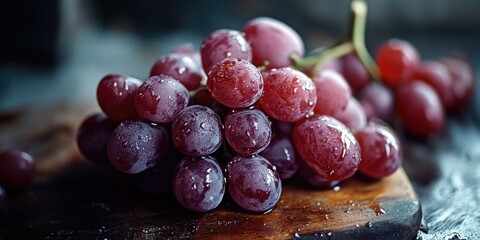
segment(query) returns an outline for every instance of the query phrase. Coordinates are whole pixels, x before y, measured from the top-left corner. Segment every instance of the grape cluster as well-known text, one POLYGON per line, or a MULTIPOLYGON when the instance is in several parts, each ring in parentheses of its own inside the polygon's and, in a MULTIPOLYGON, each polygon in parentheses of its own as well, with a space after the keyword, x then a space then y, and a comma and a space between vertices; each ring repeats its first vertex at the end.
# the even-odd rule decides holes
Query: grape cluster
POLYGON ((121 75, 109 74, 101 80, 97 89, 97 100, 103 112, 92 115, 83 122, 78 133, 78 146, 86 158, 97 163, 111 165, 122 172, 137 175, 141 190, 150 193, 163 193, 171 189, 179 203, 186 208, 198 212, 210 211, 219 206, 227 193, 238 206, 249 212, 267 212, 273 209, 282 194, 282 180, 297 176, 307 184, 318 187, 332 187, 350 178, 358 172, 373 179, 381 179, 394 173, 401 165, 403 154, 399 138, 387 124, 393 120, 396 111, 409 130, 421 137, 438 131, 443 124, 444 111, 453 111, 466 103, 472 94, 473 77, 466 63, 460 59, 450 58, 435 62, 420 63, 419 54, 409 43, 393 39, 380 47, 376 58, 382 81, 372 81, 372 73, 359 53, 353 49, 326 60, 324 52, 320 53, 318 62, 316 56, 303 58, 304 46, 301 38, 291 27, 275 19, 261 17, 250 21, 240 30, 220 29, 207 36, 198 52, 189 47, 181 46, 162 57, 151 68, 150 77, 144 81, 121 75))

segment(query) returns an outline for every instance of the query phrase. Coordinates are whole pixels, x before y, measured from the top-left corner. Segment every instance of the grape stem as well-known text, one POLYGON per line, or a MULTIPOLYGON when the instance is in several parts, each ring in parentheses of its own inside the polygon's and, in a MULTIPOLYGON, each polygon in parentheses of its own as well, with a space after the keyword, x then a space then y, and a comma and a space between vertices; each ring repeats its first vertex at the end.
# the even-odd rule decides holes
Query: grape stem
POLYGON ((334 45, 320 50, 317 54, 304 58, 300 58, 296 56, 291 57, 295 67, 299 69, 312 68, 311 76, 316 76, 321 69, 323 64, 333 59, 339 58, 352 52, 356 54, 371 76, 375 80, 379 80, 378 67, 366 48, 365 41, 365 33, 367 14, 367 3, 363 0, 353 0, 351 4, 352 22, 350 31, 347 40, 341 41, 334 45))

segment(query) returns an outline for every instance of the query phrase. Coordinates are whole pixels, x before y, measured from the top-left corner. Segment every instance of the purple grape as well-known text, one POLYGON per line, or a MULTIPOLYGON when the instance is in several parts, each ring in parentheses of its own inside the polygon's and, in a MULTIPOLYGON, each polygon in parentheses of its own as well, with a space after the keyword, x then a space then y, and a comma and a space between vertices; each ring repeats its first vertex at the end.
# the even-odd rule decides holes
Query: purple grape
POLYGON ((172 125, 172 136, 173 142, 179 151, 189 156, 194 156, 209 155, 216 151, 220 146, 222 142, 222 124, 218 115, 211 109, 207 107, 198 105, 194 105, 188 107, 181 112, 174 121, 172 125))
POLYGON ((243 156, 250 156, 258 153, 262 151, 267 147, 271 140, 271 123, 262 111, 255 109, 246 109, 248 110, 232 111, 225 119, 225 138, 234 151, 243 156))
POLYGON ((277 171, 282 179, 286 179, 290 178, 295 175, 298 169, 299 165, 296 156, 296 152, 290 138, 278 131, 274 133, 271 141, 267 148, 259 154, 262 156, 275 166, 277 171))
POLYGON ((6 206, 7 202, 7 194, 5 190, 0 185, 0 209, 4 208, 6 206))
POLYGON ((10 190, 19 190, 24 189, 31 185, 34 179, 35 169, 34 161, 31 155, 25 152, 15 149, 8 149, 0 152, 0 185, 10 190))
POLYGON ((359 59, 355 53, 351 53, 344 56, 340 59, 341 64, 342 74, 348 83, 351 87, 354 93, 357 93, 363 89, 370 81, 370 76, 367 70, 363 64, 359 59))
POLYGON ((234 201, 243 209, 254 212, 265 212, 271 210, 276 204, 281 196, 282 188, 281 179, 274 166, 264 158, 260 156, 255 156, 248 158, 238 156, 234 156, 226 166, 227 178, 227 190, 234 201))
POLYGON ((164 155, 166 151, 168 143, 168 134, 166 128, 159 126, 155 126, 151 124, 139 121, 128 120, 121 123, 112 134, 108 142, 107 149, 108 157, 115 168, 122 172, 133 174, 141 172, 154 166, 159 162, 164 155))
POLYGON ((225 191, 225 178, 222 169, 215 159, 210 156, 204 156, 202 157, 185 157, 177 166, 175 170, 173 188, 175 196, 179 203, 186 208, 198 212, 206 212, 215 209, 222 201, 225 191))
POLYGON ((77 143, 80 151, 86 159, 92 162, 102 164, 110 164, 108 159, 107 150, 107 144, 110 136, 115 129, 119 124, 116 122, 108 118, 105 114, 101 113, 97 113, 92 115, 91 115, 83 121, 78 131, 77 138, 77 143))
POLYGON ((189 100, 189 95, 188 91, 181 83, 169 76, 163 75, 158 75, 151 77, 138 88, 135 100, 135 107, 139 116, 142 118, 151 122, 160 123, 171 123, 175 118, 183 109, 187 107, 189 100))
POLYGON ((347 126, 349 129, 354 130, 358 130, 366 126, 367 121, 367 117, 362 105, 353 97, 351 97, 348 102, 347 106, 342 110, 331 115, 332 116, 347 126))

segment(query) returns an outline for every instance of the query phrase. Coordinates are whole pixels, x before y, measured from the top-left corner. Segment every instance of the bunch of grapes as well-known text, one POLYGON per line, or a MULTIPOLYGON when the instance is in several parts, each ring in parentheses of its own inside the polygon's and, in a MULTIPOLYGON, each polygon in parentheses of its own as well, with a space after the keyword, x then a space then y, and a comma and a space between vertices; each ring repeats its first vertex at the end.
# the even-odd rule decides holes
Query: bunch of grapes
POLYGON ((472 91, 472 75, 458 67, 467 65, 460 60, 451 58, 418 66, 419 56, 408 43, 394 40, 388 42, 378 50, 377 60, 379 68, 357 42, 362 38, 354 37, 352 41, 339 44, 304 58, 304 45, 300 36, 288 25, 272 18, 260 17, 250 21, 240 30, 220 29, 206 37, 198 52, 189 46, 181 46, 162 57, 151 67, 150 76, 145 82, 123 75, 107 75, 100 82, 97 89, 97 100, 103 112, 90 116, 81 125, 77 140, 80 149, 87 159, 102 164, 110 165, 124 173, 137 175, 142 190, 151 193, 163 193, 172 190, 179 203, 186 208, 198 212, 210 211, 219 206, 226 193, 239 206, 249 212, 268 212, 277 204, 282 192, 282 180, 297 176, 310 186, 331 187, 350 178, 357 172, 373 179, 380 179, 392 174, 400 167, 402 160, 402 148, 396 133, 387 125, 396 109, 405 125, 420 136, 437 131, 443 122, 443 110, 456 109, 467 101, 472 91), (373 82, 379 69, 382 82, 373 82))

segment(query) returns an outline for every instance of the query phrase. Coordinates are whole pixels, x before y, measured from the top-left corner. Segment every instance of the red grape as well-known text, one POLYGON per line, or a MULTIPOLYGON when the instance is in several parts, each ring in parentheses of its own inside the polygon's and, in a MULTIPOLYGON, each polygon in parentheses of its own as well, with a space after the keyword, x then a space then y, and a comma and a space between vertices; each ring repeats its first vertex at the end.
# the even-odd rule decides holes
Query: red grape
POLYGON ((290 27, 282 22, 271 18, 263 17, 259 17, 250 21, 244 26, 242 30, 245 34, 245 36, 252 49, 252 63, 256 66, 263 66, 266 60, 268 63, 267 68, 277 68, 286 67, 292 65, 291 56, 303 57, 304 51, 304 45, 300 36, 290 27))
POLYGON ((227 190, 234 201, 243 209, 253 212, 265 212, 271 210, 276 204, 281 196, 282 188, 282 183, 280 177, 276 171, 274 166, 264 158, 260 156, 254 156, 249 158, 245 158, 240 156, 234 156, 229 162, 226 167, 227 177, 227 190))
POLYGON ((168 143, 168 134, 166 129, 160 126, 155 126, 151 124, 139 121, 128 120, 121 123, 115 130, 110 137, 107 148, 108 157, 115 168, 122 172, 133 174, 141 172, 154 166, 159 163, 166 151, 168 143))
POLYGON ((0 152, 0 186, 2 186, 9 190, 19 190, 24 189, 31 185, 34 179, 35 169, 34 161, 31 155, 25 152, 19 150, 13 149, 8 149, 0 152))
POLYGON ((341 72, 345 79, 351 87, 353 91, 357 93, 363 89, 369 82, 371 78, 369 73, 363 64, 359 59, 355 53, 351 53, 340 58, 341 66, 342 71, 341 72))
POLYGON ((413 79, 422 81, 428 84, 435 90, 441 101, 445 109, 450 109, 453 104, 454 99, 453 98, 452 84, 452 80, 450 76, 446 67, 442 64, 438 62, 432 61, 422 63, 418 66, 412 78, 413 79))
POLYGON ((390 121, 393 115, 394 105, 394 97, 392 91, 388 87, 381 83, 372 82, 365 87, 359 94, 359 99, 365 111, 368 120, 373 118, 377 118, 381 119, 386 122, 390 121))
POLYGON ((107 153, 107 144, 110 136, 115 129, 118 125, 118 123, 108 118, 105 114, 101 113, 97 113, 92 115, 85 119, 79 128, 77 136, 77 142, 80 152, 84 155, 86 159, 94 163, 109 164, 107 153))
POLYGON ((293 140, 297 150, 304 161, 315 173, 331 181, 340 181, 349 178, 356 172, 361 159, 360 150, 358 143, 352 134, 345 125, 332 117, 320 115, 314 115, 296 123, 293 132, 293 140))
POLYGON ((366 125, 367 121, 367 119, 365 111, 360 103, 353 97, 352 96, 349 100, 347 105, 345 109, 336 113, 331 115, 332 116, 344 124, 350 129, 354 130, 354 131, 362 128, 366 125))
POLYGON ((183 109, 187 107, 189 98, 189 92, 181 83, 169 76, 163 75, 159 75, 157 76, 152 76, 140 86, 137 92, 135 100, 135 106, 139 116, 146 120, 157 123, 171 123, 175 118, 183 109))
POLYGON ((272 131, 271 130, 271 123, 262 111, 255 109, 245 109, 247 110, 234 111, 227 115, 224 122, 225 124, 225 138, 234 151, 243 156, 250 156, 258 153, 264 150, 269 144, 271 140, 272 131))
POLYGON ((307 116, 312 111, 315 106, 317 99, 315 87, 311 79, 301 72, 290 68, 281 68, 279 69, 273 69, 263 72, 263 75, 265 86, 263 94, 260 100, 260 104, 263 110, 270 116, 281 121, 288 122, 295 122, 307 116))
POLYGON ((355 136, 360 146, 363 151, 361 152, 362 160, 359 166, 359 172, 371 178, 378 179, 388 176, 395 172, 401 165, 403 154, 399 140, 393 130, 385 126, 378 124, 374 124, 372 123, 361 129, 356 132, 355 136))
POLYGON ((176 198, 181 205, 186 208, 198 212, 205 212, 215 209, 221 202, 225 192, 225 180, 222 169, 215 159, 209 156, 202 157, 185 157, 177 166, 175 170, 173 182, 173 190, 176 198))
POLYGON ((210 92, 206 88, 202 88, 195 92, 195 93, 190 99, 190 105, 200 105, 208 107, 212 107, 215 101, 215 100, 210 92))
POLYGON ((324 115, 331 115, 338 112, 343 111, 347 105, 349 100, 351 96, 351 91, 350 87, 344 78, 338 73, 332 70, 327 70, 323 71, 319 74, 313 78, 316 90, 317 100, 314 110, 315 114, 324 115))
POLYGON ((473 96, 474 90, 474 83, 475 81, 472 69, 468 62, 458 59, 451 57, 440 60, 445 65, 450 76, 452 81, 453 101, 452 106, 447 110, 453 111, 457 111, 463 108, 470 100, 473 96))
POLYGON ((171 53, 162 57, 156 61, 152 68, 150 72, 150 76, 160 75, 162 74, 170 76, 184 85, 189 91, 193 91, 199 88, 204 75, 200 66, 189 56, 184 54, 171 53))
POLYGON ((219 148, 222 142, 222 124, 218 115, 211 109, 207 107, 198 105, 194 105, 186 108, 177 116, 172 125, 172 136, 173 142, 179 151, 189 156, 199 156, 211 154, 219 148))
POLYGON ((233 58, 227 58, 214 65, 208 74, 207 87, 217 101, 230 108, 244 108, 252 105, 260 98, 264 88, 264 82, 261 74, 256 67, 249 62, 241 59, 233 58))
POLYGON ((404 84, 403 84, 396 89, 395 96, 395 100, 397 111, 405 127, 412 133, 421 138, 424 138, 433 133, 439 132, 443 128, 444 122, 444 111, 439 98, 435 91, 426 83, 419 81, 410 81, 404 84))
POLYGON ((241 32, 234 30, 225 29, 221 29, 212 33, 206 38, 201 46, 200 51, 203 68, 207 74, 213 66, 217 63, 226 58, 236 58, 244 60, 250 62, 252 58, 252 51, 250 45, 249 45, 241 32))
POLYGON ((376 61, 378 65, 381 76, 384 82, 391 86, 395 86, 402 82, 407 80, 411 77, 420 61, 420 57, 416 49, 409 43, 405 41, 396 39, 391 39, 380 46, 377 52, 376 57, 376 61))
POLYGON ((141 83, 141 81, 137 79, 121 75, 113 74, 108 74, 100 82, 97 88, 97 99, 101 109, 109 118, 120 122, 125 120, 137 118, 137 113, 135 109, 135 95, 137 90, 141 83))

